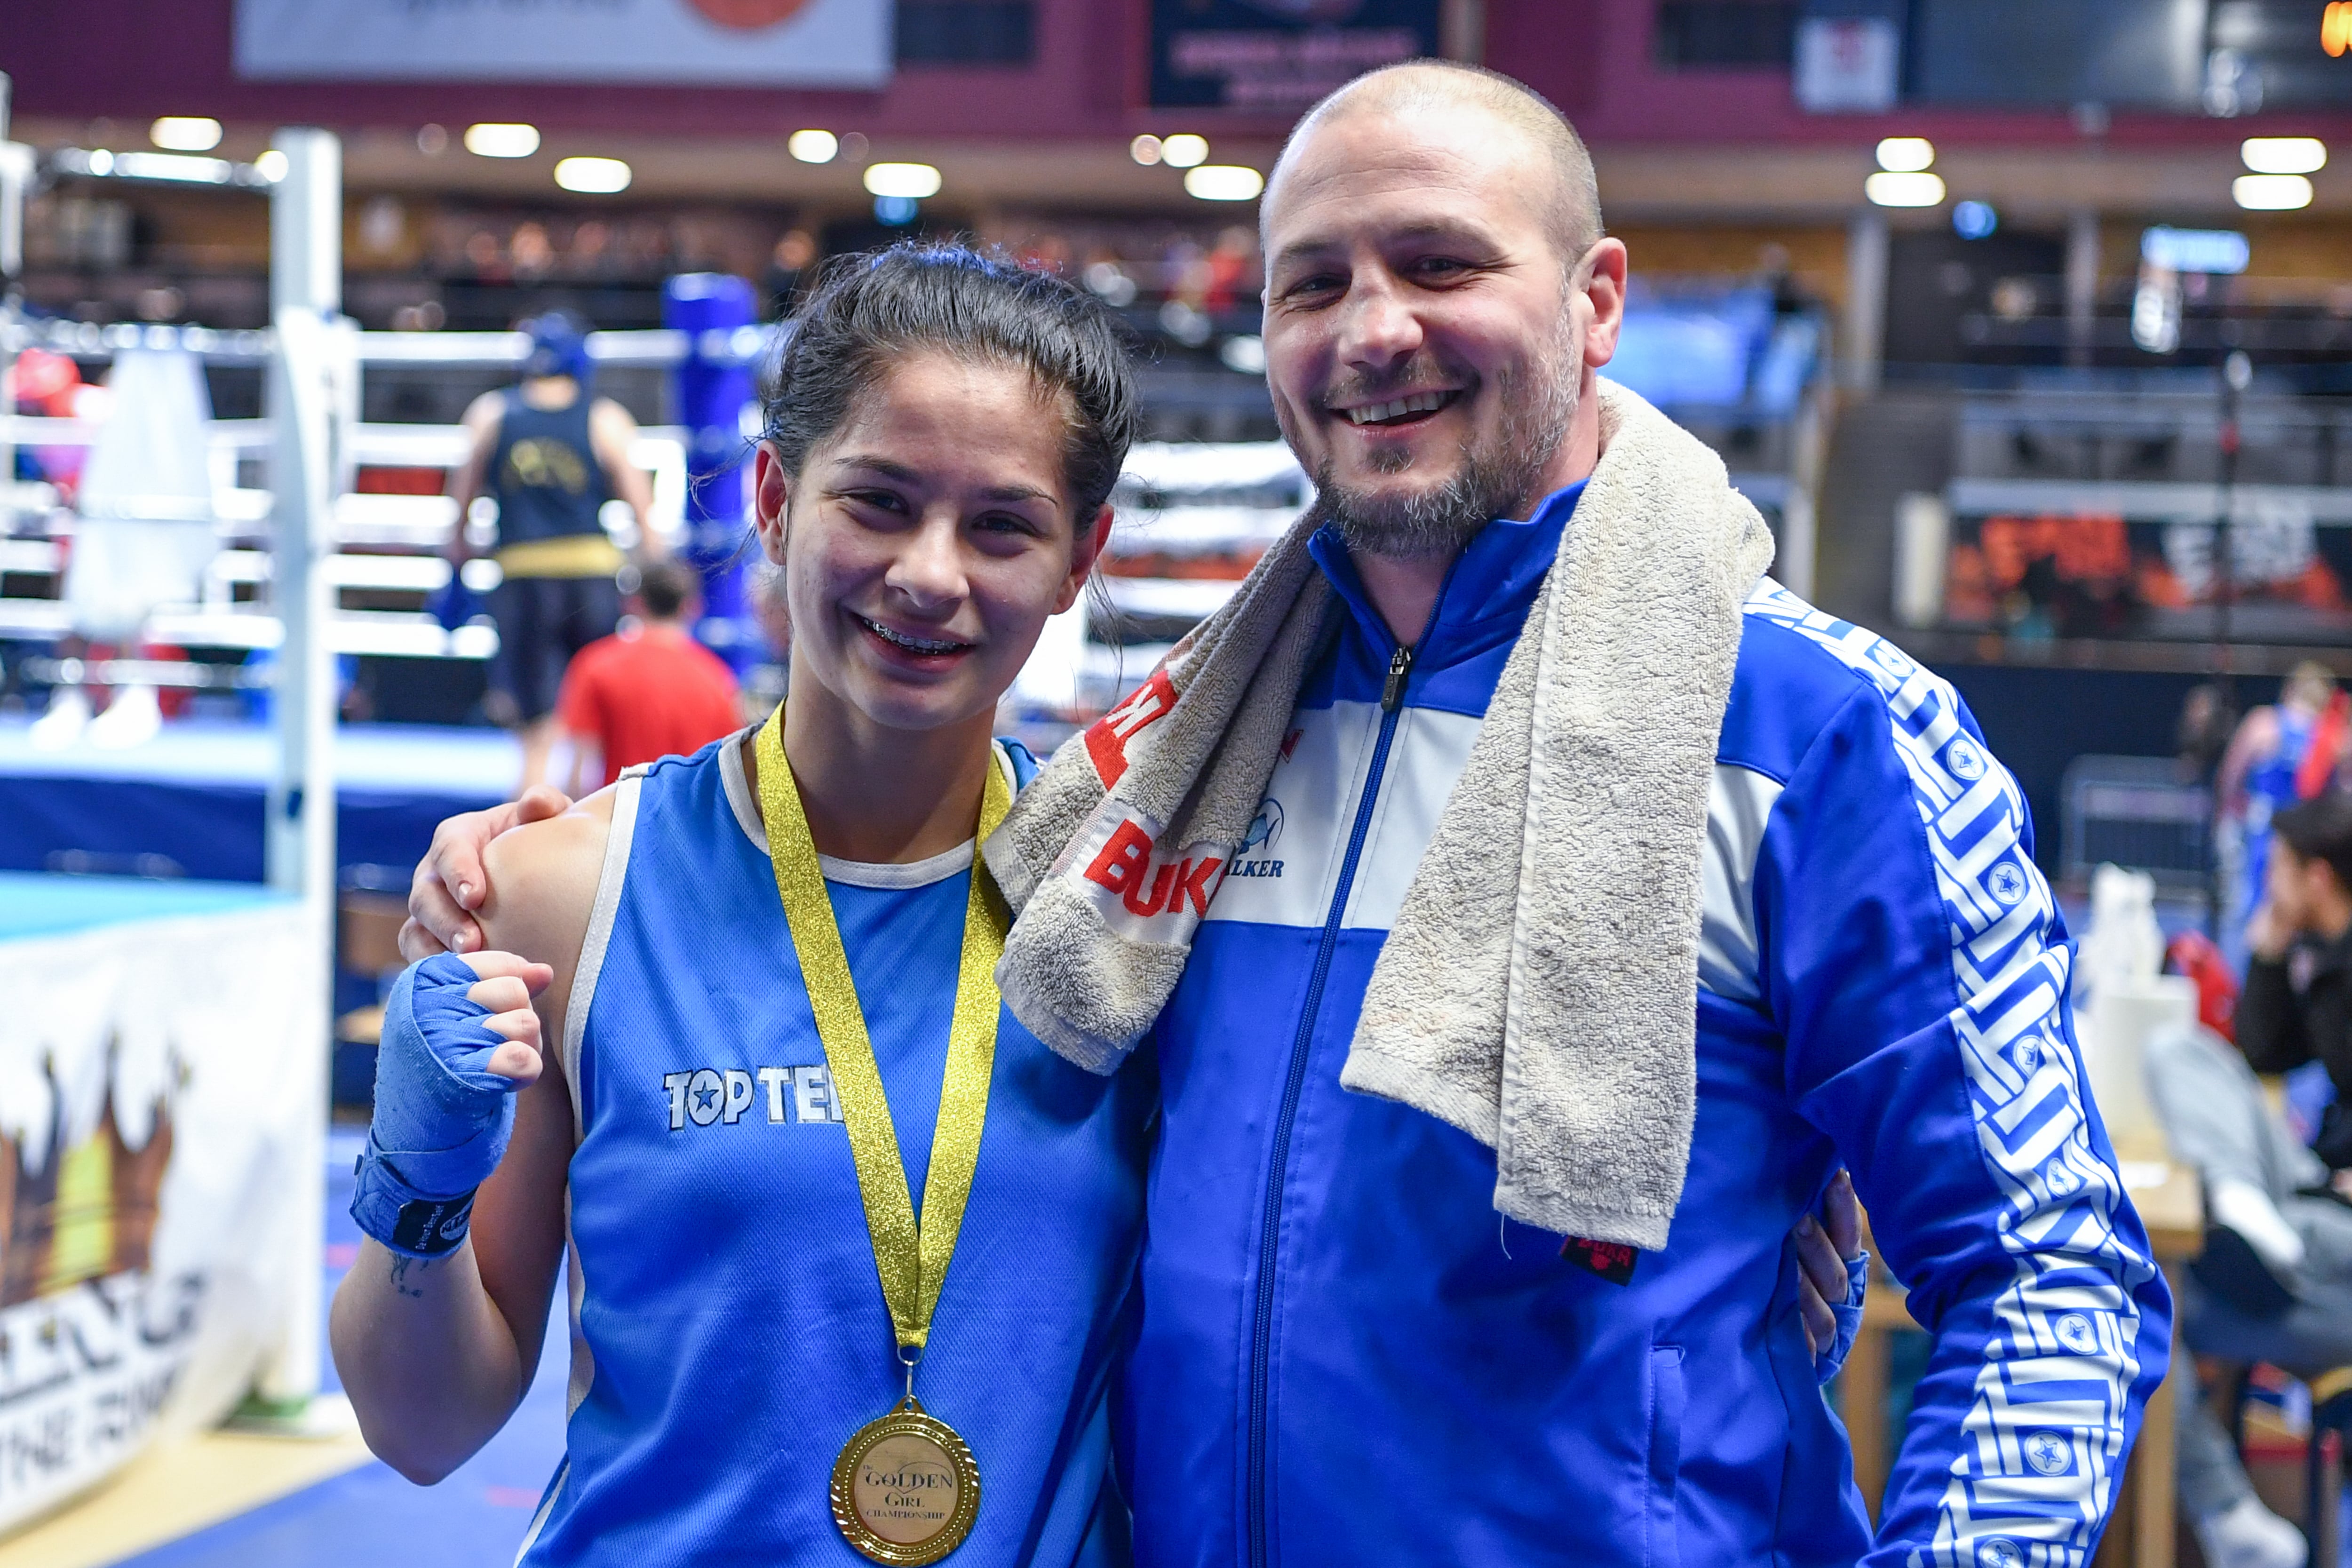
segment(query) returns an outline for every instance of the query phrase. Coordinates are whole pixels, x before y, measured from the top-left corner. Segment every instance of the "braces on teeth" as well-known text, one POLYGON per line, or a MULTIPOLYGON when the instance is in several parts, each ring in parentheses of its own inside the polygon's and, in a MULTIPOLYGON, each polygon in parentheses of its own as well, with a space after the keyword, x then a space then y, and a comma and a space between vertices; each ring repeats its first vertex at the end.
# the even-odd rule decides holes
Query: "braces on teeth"
POLYGON ((951 652, 969 646, 959 641, 948 640, 936 641, 913 637, 898 632, 876 621, 861 616, 860 621, 886 641, 919 653, 934 654, 951 652))

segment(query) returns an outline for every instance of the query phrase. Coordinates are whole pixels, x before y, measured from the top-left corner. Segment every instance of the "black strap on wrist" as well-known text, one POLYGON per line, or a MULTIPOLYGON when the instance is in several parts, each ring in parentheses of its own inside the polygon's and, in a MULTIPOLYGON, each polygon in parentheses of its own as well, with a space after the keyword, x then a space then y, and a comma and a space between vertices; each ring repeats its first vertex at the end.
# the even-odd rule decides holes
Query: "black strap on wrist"
POLYGON ((451 1198, 418 1198, 404 1204, 398 1211, 390 1245, 393 1249, 420 1258, 436 1258, 446 1256, 463 1244, 468 1230, 475 1193, 469 1192, 451 1198))

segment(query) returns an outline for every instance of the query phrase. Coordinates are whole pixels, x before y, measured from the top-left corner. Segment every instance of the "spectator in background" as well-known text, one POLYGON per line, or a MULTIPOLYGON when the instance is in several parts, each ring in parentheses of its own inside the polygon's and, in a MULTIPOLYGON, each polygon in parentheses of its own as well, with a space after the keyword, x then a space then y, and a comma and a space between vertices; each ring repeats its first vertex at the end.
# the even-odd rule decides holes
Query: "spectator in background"
POLYGON ((2336 1095, 2326 1110, 2314 1147, 2351 1197, 2352 1179, 2342 1173, 2352 1167, 2352 1108, 2346 1103, 2352 1086, 2352 796, 2332 790, 2283 810, 2273 820, 2266 864, 2266 895, 2246 930, 2252 954, 2235 1016, 2237 1044, 2254 1071, 2281 1074, 2315 1059, 2325 1064, 2336 1095))
POLYGON ((2242 900, 2231 912, 2233 930, 2263 901, 2272 820, 2276 813, 2321 793, 2333 783, 2346 750, 2348 705, 2327 668, 2307 659, 2296 665, 2286 678, 2278 704, 2252 708, 2239 725, 2221 761, 2216 786, 2223 821, 2236 826, 2244 876, 2242 900))
MULTIPOLYGON (((2197 1170, 2207 1194, 2208 1238, 2202 1254, 2190 1263, 2178 1297, 2185 1341, 2199 1352, 2240 1361, 2265 1361, 2301 1374, 2352 1362, 2352 1210, 2329 1194, 2327 1170, 2271 1110, 2247 1061, 2210 1027, 2162 1031, 2147 1044, 2147 1083, 2174 1157, 2197 1170)), ((2270 1511, 2257 1497, 2239 1456, 2192 1374, 2179 1379, 2179 1496, 2210 1568, 2303 1568, 2309 1557, 2299 1531, 2270 1511)))
MULTIPOLYGON (((498 560, 503 577, 488 599, 499 638, 488 705, 495 721, 520 731, 523 742, 523 789, 543 781, 557 731, 551 713, 566 661, 592 642, 613 632, 621 612, 615 577, 625 559, 602 525, 602 509, 607 499, 621 499, 635 514, 639 542, 650 542, 651 481, 630 459, 637 426, 617 402, 591 395, 586 325, 566 312, 553 310, 522 323, 532 342, 519 385, 478 397, 463 417, 472 447, 451 481, 461 521, 478 495, 498 503, 498 560)), ((456 549, 462 555, 467 548, 462 526, 456 549)))
POLYGON ((627 605, 635 622, 580 650, 565 672, 555 711, 562 733, 551 782, 577 798, 605 785, 631 766, 667 755, 688 755, 742 727, 737 681, 724 662, 692 638, 688 628, 699 607, 691 573, 677 563, 665 562, 642 565, 627 605))
POLYGON ((2176 721, 2175 749, 2182 783, 2201 783, 2214 779, 2228 750, 2236 716, 2220 683, 2209 681, 2198 684, 2187 693, 2176 721))
POLYGON ((1206 262, 1207 274, 1202 308, 1213 314, 1246 307, 1255 309, 1259 285, 1259 250, 1256 232, 1249 226, 1235 225, 1223 230, 1206 262))

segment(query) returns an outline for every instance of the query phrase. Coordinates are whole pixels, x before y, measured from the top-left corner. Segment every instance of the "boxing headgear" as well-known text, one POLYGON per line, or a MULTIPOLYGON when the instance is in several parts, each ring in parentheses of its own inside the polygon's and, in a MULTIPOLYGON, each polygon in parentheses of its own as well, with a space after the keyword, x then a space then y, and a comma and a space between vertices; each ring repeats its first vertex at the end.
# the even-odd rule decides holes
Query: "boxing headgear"
POLYGON ((526 377, 569 376, 586 385, 592 367, 587 350, 587 329, 585 323, 570 312, 557 309, 522 321, 521 328, 530 338, 530 351, 521 372, 526 377))

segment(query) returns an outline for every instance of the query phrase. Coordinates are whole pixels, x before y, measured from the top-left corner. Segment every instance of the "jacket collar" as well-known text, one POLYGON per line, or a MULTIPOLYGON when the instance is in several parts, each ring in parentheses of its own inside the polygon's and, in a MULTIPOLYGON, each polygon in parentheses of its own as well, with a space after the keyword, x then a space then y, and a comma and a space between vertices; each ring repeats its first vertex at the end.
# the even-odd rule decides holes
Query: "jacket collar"
MULTIPOLYGON (((1568 522, 1586 485, 1580 480, 1547 496, 1526 520, 1498 519, 1481 528, 1451 564, 1433 615, 1415 650, 1416 668, 1442 668, 1516 637, 1555 557, 1568 522)), ((1360 635, 1384 653, 1394 647, 1394 639, 1368 595, 1346 546, 1334 527, 1326 524, 1308 540, 1309 552, 1349 608, 1360 635)))

